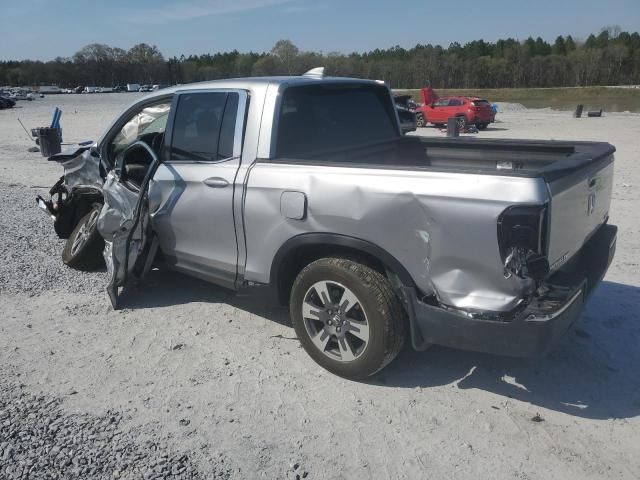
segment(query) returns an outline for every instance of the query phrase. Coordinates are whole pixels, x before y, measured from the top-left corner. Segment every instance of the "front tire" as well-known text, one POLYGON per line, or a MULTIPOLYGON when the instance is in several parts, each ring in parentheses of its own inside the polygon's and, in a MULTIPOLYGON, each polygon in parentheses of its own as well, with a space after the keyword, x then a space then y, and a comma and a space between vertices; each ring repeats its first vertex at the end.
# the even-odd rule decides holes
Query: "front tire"
POLYGON ((290 314, 295 331, 304 349, 320 366, 337 375, 351 379, 363 379, 374 374, 390 363, 400 351, 404 343, 405 313, 387 278, 377 271, 360 263, 345 258, 324 258, 311 263, 300 272, 293 285, 290 300, 290 314))
POLYGON ((74 269, 86 271, 94 270, 103 264, 102 252, 104 248, 104 240, 100 235, 97 228, 97 222, 102 206, 96 204, 78 223, 67 240, 62 253, 62 257, 64 264, 74 269))
POLYGON ((477 126, 478 130, 485 130, 487 128, 488 124, 489 123, 476 123, 476 128, 477 126))
POLYGON ((416 113, 416 124, 418 128, 421 128, 426 126, 426 121, 424 115, 425 114, 418 112, 420 113, 416 113))
POLYGON ((464 131, 466 128, 467 122, 465 117, 463 116, 458 116, 460 117, 456 117, 456 122, 458 126, 460 132, 464 131))

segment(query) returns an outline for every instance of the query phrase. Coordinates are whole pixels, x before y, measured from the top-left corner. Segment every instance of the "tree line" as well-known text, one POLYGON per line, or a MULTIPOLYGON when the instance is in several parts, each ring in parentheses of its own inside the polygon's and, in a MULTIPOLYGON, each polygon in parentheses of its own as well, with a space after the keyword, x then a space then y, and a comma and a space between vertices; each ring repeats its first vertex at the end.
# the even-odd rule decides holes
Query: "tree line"
POLYGON ((455 41, 446 48, 438 45, 419 44, 409 50, 398 46, 361 53, 342 54, 300 51, 290 40, 279 40, 270 52, 254 53, 228 52, 165 58, 156 46, 141 43, 128 50, 97 43, 86 46, 69 58, 59 57, 47 62, 26 60, 0 62, 0 85, 24 86, 53 84, 68 88, 81 85, 112 86, 129 83, 172 84, 236 77, 272 75, 296 75, 318 66, 326 66, 326 74, 386 80, 393 88, 414 88, 427 85, 437 88, 517 88, 640 84, 640 33, 622 31, 617 27, 608 27, 582 41, 575 40, 570 36, 558 36, 553 43, 530 37, 523 41, 511 38, 490 42, 475 40, 462 45, 455 41))

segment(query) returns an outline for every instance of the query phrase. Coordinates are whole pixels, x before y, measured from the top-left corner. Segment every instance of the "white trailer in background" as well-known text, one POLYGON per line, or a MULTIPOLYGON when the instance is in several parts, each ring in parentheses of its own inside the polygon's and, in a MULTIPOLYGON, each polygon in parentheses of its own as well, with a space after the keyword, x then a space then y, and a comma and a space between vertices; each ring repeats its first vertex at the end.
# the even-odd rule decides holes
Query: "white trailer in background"
POLYGON ((140 88, 140 85, 136 83, 132 84, 127 84, 127 92, 138 92, 140 88))
POLYGON ((33 90, 41 94, 56 94, 63 93, 62 89, 55 85, 41 85, 43 86, 39 86, 33 87, 33 90))

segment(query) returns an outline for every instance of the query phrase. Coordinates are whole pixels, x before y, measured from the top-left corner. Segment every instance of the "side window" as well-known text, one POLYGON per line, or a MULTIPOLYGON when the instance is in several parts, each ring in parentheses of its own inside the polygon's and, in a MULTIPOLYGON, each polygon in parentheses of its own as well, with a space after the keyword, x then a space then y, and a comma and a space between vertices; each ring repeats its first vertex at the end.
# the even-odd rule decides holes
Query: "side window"
POLYGON ((433 104, 434 107, 441 107, 448 106, 449 104, 449 99, 437 99, 433 104))
POLYGON ((222 124, 221 129, 218 151, 218 155, 220 159, 230 158, 233 157, 233 150, 234 144, 236 123, 238 111, 239 95, 236 93, 229 93, 222 124))
POLYGON ((167 120, 171 105, 171 101, 164 101, 164 102, 145 107, 133 115, 121 129, 107 146, 108 150, 109 160, 113 163, 116 157, 130 145, 139 140, 143 141, 153 149, 158 156, 160 154, 160 150, 163 140, 167 120))
POLYGON ((449 106, 459 106, 463 105, 463 104, 462 100, 458 99, 451 99, 449 103, 449 106))
POLYGON ((239 97, 238 93, 216 92, 181 93, 177 104, 172 135, 171 160, 186 160, 215 161, 225 159, 233 156, 233 146, 239 97))

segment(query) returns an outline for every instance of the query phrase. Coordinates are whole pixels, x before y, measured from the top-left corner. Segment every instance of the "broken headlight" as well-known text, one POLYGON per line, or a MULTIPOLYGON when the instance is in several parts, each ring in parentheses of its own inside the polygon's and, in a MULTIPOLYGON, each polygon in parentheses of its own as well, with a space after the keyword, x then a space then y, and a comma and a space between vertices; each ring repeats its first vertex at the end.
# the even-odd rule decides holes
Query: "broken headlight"
POLYGON ((548 229, 548 209, 546 205, 539 206, 514 206, 507 209, 501 214, 498 220, 498 241, 501 257, 504 267, 505 276, 515 275, 521 278, 531 278, 537 281, 543 280, 549 272, 549 265, 547 257, 548 229))

